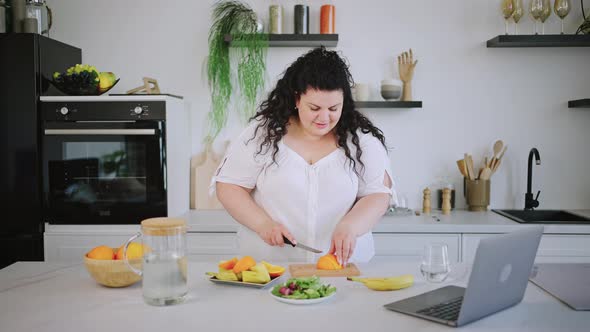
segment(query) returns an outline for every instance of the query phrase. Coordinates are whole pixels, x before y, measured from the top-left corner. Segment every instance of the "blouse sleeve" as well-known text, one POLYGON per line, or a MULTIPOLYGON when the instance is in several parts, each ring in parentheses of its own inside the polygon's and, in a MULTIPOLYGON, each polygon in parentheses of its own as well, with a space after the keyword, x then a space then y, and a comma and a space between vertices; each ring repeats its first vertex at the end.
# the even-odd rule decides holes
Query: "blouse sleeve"
POLYGON ((251 189, 255 187, 258 177, 264 166, 264 154, 258 154, 260 143, 260 136, 262 128, 257 131, 257 137, 254 137, 255 130, 259 122, 253 121, 244 130, 229 146, 226 153, 212 177, 209 188, 209 195, 215 194, 216 183, 219 182, 233 184, 246 188, 251 189))
POLYGON ((395 186, 390 169, 390 161, 385 148, 377 138, 370 134, 361 134, 360 145, 362 152, 361 160, 364 164, 364 169, 359 166, 359 183, 357 197, 359 198, 376 193, 386 193, 391 195, 393 203, 397 203, 397 196, 395 190, 395 186), (391 188, 387 187, 384 183, 385 174, 389 177, 392 184, 391 188))

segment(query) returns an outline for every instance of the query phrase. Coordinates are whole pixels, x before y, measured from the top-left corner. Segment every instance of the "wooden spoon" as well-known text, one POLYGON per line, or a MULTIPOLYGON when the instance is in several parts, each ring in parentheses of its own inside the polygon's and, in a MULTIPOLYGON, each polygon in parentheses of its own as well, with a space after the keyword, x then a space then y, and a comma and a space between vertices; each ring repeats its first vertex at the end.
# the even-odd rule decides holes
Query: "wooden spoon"
POLYGON ((483 180, 489 180, 491 177, 492 173, 492 169, 488 167, 485 167, 482 171, 480 175, 480 179, 483 180))
POLYGON ((457 160, 457 164, 460 172, 464 177, 468 177, 468 175, 466 169, 465 160, 463 159, 459 159, 461 160, 457 160))

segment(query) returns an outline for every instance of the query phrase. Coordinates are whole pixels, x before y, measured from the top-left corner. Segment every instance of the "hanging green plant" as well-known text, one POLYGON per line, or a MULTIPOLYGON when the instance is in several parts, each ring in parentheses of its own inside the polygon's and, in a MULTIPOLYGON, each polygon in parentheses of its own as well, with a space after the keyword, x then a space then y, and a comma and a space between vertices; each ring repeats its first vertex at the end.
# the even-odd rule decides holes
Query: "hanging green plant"
POLYGON ((211 95, 212 107, 208 117, 210 124, 207 140, 213 140, 220 132, 227 122, 229 103, 234 90, 232 75, 232 58, 236 58, 237 68, 237 84, 240 91, 237 108, 240 112, 242 119, 246 119, 254 114, 258 95, 264 88, 266 68, 266 53, 268 46, 268 35, 263 33, 255 12, 246 4, 239 1, 218 1, 213 5, 212 22, 208 37, 209 51, 207 62, 207 77, 211 95), (229 44, 225 40, 225 35, 232 35, 233 40, 241 46, 232 49, 231 54, 229 44))

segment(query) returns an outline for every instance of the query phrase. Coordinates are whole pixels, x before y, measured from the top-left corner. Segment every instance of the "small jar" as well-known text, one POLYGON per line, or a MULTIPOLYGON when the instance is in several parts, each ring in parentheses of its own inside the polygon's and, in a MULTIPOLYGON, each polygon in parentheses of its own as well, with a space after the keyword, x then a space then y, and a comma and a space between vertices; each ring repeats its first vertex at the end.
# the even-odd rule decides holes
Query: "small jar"
POLYGON ((294 5, 294 34, 309 34, 309 6, 305 5, 294 5))
POLYGON ((335 34, 335 5, 322 5, 320 12, 320 34, 335 34))
POLYGON ((282 34, 283 32, 283 9, 281 5, 273 5, 269 6, 269 33, 272 34, 282 34))

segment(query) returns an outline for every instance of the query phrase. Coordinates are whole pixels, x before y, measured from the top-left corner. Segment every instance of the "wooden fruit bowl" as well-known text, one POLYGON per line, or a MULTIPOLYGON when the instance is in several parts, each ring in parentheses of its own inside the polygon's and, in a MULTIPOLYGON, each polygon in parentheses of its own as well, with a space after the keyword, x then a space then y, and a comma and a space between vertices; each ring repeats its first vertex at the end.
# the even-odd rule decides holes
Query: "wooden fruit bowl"
MULTIPOLYGON (((127 287, 139 281, 142 277, 133 272, 125 263, 123 260, 105 260, 91 259, 84 255, 84 261, 86 269, 96 282, 104 286, 111 287, 127 287)), ((137 269, 141 269, 141 259, 134 259, 129 260, 130 264, 137 269)))

